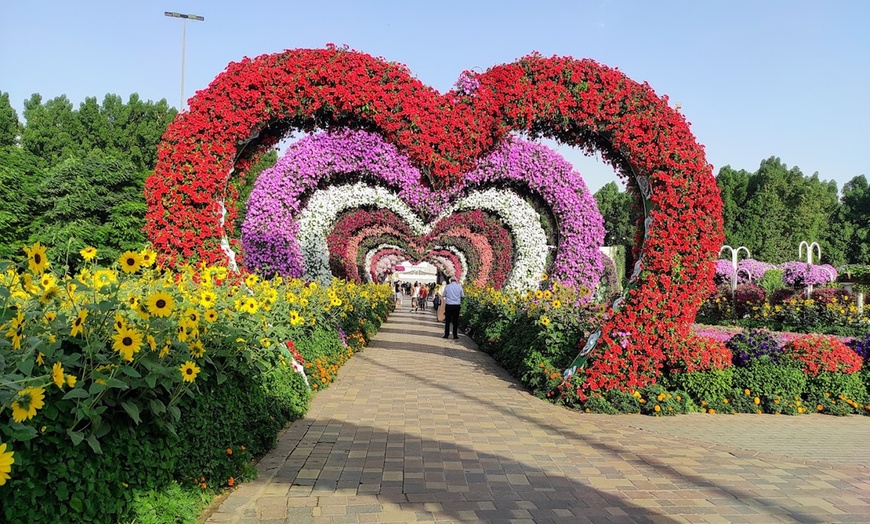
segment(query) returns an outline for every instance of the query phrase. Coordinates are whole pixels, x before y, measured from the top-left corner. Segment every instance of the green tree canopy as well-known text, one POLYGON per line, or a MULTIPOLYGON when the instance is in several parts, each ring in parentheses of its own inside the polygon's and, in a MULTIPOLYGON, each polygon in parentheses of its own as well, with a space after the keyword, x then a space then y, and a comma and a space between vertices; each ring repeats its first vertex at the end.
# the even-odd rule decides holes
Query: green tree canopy
POLYGON ((71 266, 78 260, 77 251, 88 245, 96 247, 104 261, 112 262, 126 249, 138 250, 144 246, 146 239, 142 231, 146 207, 143 196, 144 179, 130 162, 95 149, 83 158, 69 158, 48 171, 38 190, 37 204, 41 213, 31 238, 55 248, 52 253, 55 264, 66 264, 68 252, 71 266))
POLYGON ((0 260, 21 255, 21 250, 29 234, 30 228, 37 216, 35 197, 42 172, 37 158, 19 147, 0 147, 0 260))
POLYGON ((13 146, 17 143, 17 139, 20 132, 20 124, 18 118, 17 113, 11 105, 9 95, 10 94, 0 91, 0 148, 9 147, 13 146))
POLYGON ((604 242, 608 247, 617 245, 630 246, 634 244, 637 225, 641 212, 633 194, 621 191, 615 182, 609 182, 597 191, 594 195, 599 211, 603 218, 606 232, 604 242))
POLYGON ((723 214, 727 244, 734 246, 747 246, 754 258, 774 263, 797 259, 800 241, 817 242, 822 246, 823 260, 837 264, 842 263, 845 255, 831 239, 830 223, 838 210, 838 190, 835 182, 820 180, 817 173, 807 177, 796 167, 789 168, 778 158, 772 157, 761 162, 759 169, 751 174, 745 171, 734 171, 729 165, 722 168, 717 178, 724 205, 723 214))

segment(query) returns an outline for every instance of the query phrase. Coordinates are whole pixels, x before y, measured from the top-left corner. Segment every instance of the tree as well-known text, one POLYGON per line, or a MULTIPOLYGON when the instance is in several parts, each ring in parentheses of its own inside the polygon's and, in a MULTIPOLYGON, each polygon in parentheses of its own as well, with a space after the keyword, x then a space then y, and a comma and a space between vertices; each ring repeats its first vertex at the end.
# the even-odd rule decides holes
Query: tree
POLYGON ((35 94, 25 102, 23 116, 27 120, 21 134, 21 144, 23 148, 35 156, 43 160, 47 166, 53 166, 65 158, 76 155, 81 151, 82 130, 72 104, 64 94, 43 104, 41 95, 35 94))
POLYGON ((823 258, 829 262, 838 263, 845 255, 834 247, 839 244, 830 240, 831 234, 830 224, 838 209, 837 187, 835 182, 820 181, 817 173, 807 178, 797 167, 788 168, 779 158, 772 157, 761 162, 758 170, 752 174, 742 171, 736 171, 727 166, 721 169, 717 179, 723 200, 723 216, 727 243, 733 247, 744 245, 750 250, 754 258, 774 263, 797 259, 800 241, 819 242, 822 247, 823 258))
POLYGON ((609 182, 596 192, 594 196, 599 210, 604 220, 605 234, 604 244, 610 246, 617 245, 630 246, 634 244, 636 229, 641 213, 638 205, 635 201, 633 195, 627 192, 621 192, 616 182, 609 182))
POLYGON ((865 175, 855 177, 843 186, 841 206, 832 227, 835 238, 839 239, 843 246, 846 262, 857 264, 870 264, 870 186, 865 175))
POLYGON ((0 148, 10 147, 16 145, 20 129, 20 124, 18 118, 17 113, 11 105, 9 95, 10 94, 0 91, 0 148))
POLYGON ((8 259, 22 254, 21 248, 25 245, 31 225, 36 218, 36 198, 39 181, 43 173, 37 158, 20 148, 14 147, 0 147, 0 259, 8 259))
POLYGON ((144 179, 130 162, 95 149, 82 159, 70 158, 50 170, 40 186, 37 202, 41 215, 32 232, 31 240, 55 247, 52 254, 55 264, 66 264, 68 254, 71 261, 77 260, 76 252, 87 245, 96 247, 104 261, 111 263, 126 249, 142 249, 146 239, 142 231, 146 207, 143 195, 144 179))

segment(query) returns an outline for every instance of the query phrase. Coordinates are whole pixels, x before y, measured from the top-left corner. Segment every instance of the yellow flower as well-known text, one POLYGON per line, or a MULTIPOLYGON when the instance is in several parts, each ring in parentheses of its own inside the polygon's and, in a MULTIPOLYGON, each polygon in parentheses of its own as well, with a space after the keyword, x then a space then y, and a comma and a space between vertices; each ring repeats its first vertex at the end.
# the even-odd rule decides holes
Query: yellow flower
POLYGON ((145 248, 139 253, 141 266, 144 267, 151 267, 156 261, 156 252, 149 248, 145 248))
POLYGON ((30 247, 25 247, 23 248, 27 255, 29 267, 30 271, 36 274, 41 274, 48 268, 48 261, 46 257, 46 247, 41 245, 38 241, 30 247))
POLYGON ((543 298, 548 300, 552 297, 552 293, 548 290, 545 290, 543 294, 543 298))
POLYGON ((204 314, 204 317, 207 322, 212 323, 216 321, 218 317, 218 315, 216 311, 212 309, 208 309, 204 314))
POLYGON ((754 401, 754 404, 759 405, 761 401, 759 397, 755 397, 753 401, 754 401))
POLYGON ((71 333, 72 336, 77 336, 83 333, 84 323, 88 315, 88 310, 82 308, 79 312, 75 320, 73 321, 71 333))
POLYGON ((37 352, 37 354, 36 361, 38 365, 44 365, 44 354, 41 352, 37 352))
POLYGON ((12 342, 12 349, 16 350, 20 349, 23 336, 23 326, 25 318, 24 313, 19 310, 16 317, 10 320, 9 329, 6 333, 6 336, 10 338, 12 342))
POLYGON ((44 317, 46 321, 46 322, 50 323, 54 321, 56 317, 56 312, 52 311, 50 311, 45 313, 44 317))
POLYGON ((52 368, 52 381, 56 384, 58 388, 62 388, 65 383, 64 370, 62 364, 59 362, 55 362, 52 368))
POLYGON ((258 276, 254 274, 249 274, 245 279, 245 283, 248 287, 252 288, 255 287, 259 280, 258 276))
POLYGON ((544 295, 545 294, 541 291, 539 290, 535 292, 535 298, 540 299, 542 299, 544 295))
POLYGON ((77 377, 73 375, 67 373, 66 378, 67 387, 74 388, 77 381, 77 377))
POLYGON ((543 326, 547 327, 550 323, 550 319, 548 317, 544 316, 542 316, 540 320, 540 322, 543 326))
POLYGON ((139 253, 132 251, 126 251, 120 256, 118 260, 122 270, 128 274, 136 273, 141 267, 141 259, 139 253))
POLYGON ((192 328, 197 326, 199 322, 200 315, 196 310, 192 308, 188 308, 184 313, 184 314, 181 318, 180 324, 186 327, 192 328))
POLYGON ((745 389, 744 392, 746 396, 749 396, 751 393, 750 389, 745 389))
POLYGON ((181 373, 183 381, 192 383, 200 371, 200 369, 193 361, 187 361, 179 367, 181 373))
POLYGON ((92 260, 96 257, 97 251, 94 247, 89 246, 79 251, 79 252, 83 259, 88 262, 92 260))
POLYGON ((159 317, 166 317, 170 315, 174 307, 174 300, 170 294, 164 291, 160 291, 151 295, 145 300, 150 314, 159 317))
POLYGON ((44 407, 44 389, 40 387, 35 388, 31 387, 18 391, 16 399, 12 402, 11 406, 13 414, 13 420, 19 423, 34 417, 38 409, 44 407))
POLYGON ((0 443, 0 486, 3 486, 10 477, 9 473, 11 472, 11 466, 14 462, 14 452, 10 451, 7 451, 7 443, 0 443))
POLYGON ((196 340, 188 344, 191 355, 195 358, 201 358, 205 353, 205 348, 203 344, 200 340, 196 340))
POLYGON ((552 305, 553 308, 555 309, 559 309, 561 306, 561 302, 558 300, 553 300, 552 305))
POLYGON ((548 275, 545 273, 541 275, 541 280, 544 281, 548 280, 548 275))
POLYGON ((214 292, 210 291, 203 291, 200 296, 200 305, 206 308, 210 308, 214 306, 216 301, 217 296, 214 292))
POLYGON ((113 342, 113 349, 119 352, 124 360, 129 362, 133 360, 133 355, 141 350, 143 335, 134 328, 125 326, 117 330, 116 334, 112 335, 113 342))
POLYGON ((658 413, 659 412, 661 411, 661 407, 659 405, 655 405, 654 407, 654 411, 658 413))

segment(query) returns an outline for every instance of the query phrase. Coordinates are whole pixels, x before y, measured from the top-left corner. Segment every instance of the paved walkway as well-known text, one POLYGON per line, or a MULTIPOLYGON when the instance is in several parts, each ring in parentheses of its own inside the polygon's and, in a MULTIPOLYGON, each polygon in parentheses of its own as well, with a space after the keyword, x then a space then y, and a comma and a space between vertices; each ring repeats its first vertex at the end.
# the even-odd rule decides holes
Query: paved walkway
POLYGON ((258 463, 259 479, 245 484, 210 509, 208 523, 507 522, 609 523, 614 522, 787 522, 820 523, 870 521, 870 417, 735 415, 693 415, 665 417, 591 415, 565 410, 531 396, 464 335, 457 341, 440 339, 441 327, 430 313, 404 312, 394 313, 368 347, 343 367, 336 382, 317 395, 306 418, 296 421, 280 436, 277 448, 258 463))

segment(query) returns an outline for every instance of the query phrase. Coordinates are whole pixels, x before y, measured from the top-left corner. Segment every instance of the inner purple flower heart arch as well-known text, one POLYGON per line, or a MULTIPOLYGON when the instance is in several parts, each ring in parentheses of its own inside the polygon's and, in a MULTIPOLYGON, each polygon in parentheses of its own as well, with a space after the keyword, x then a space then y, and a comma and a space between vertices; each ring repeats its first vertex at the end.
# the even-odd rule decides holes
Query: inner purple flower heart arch
MULTIPOLYGON (((360 131, 343 131, 308 136, 291 145, 276 165, 259 176, 249 199, 246 220, 242 228, 242 240, 248 267, 262 272, 319 278, 317 258, 328 246, 308 241, 320 227, 333 228, 335 224, 316 220, 301 222, 299 218, 317 189, 354 179, 388 189, 426 224, 438 226, 451 216, 442 216, 451 204, 482 189, 516 187, 539 200, 553 217, 557 227, 549 240, 556 252, 551 267, 539 267, 525 278, 516 272, 527 271, 519 259, 515 259, 512 280, 517 288, 536 285, 543 271, 548 271, 560 282, 595 289, 603 269, 600 251, 604 234, 602 221, 593 197, 580 176, 560 155, 541 145, 515 139, 504 142, 488 155, 478 160, 476 167, 465 175, 463 184, 441 191, 435 191, 420 184, 421 172, 393 145, 386 142, 378 135, 360 131)), ((492 213, 507 222, 516 210, 511 206, 498 206, 498 202, 489 202, 492 213)), ((533 256, 519 248, 525 239, 523 230, 512 230, 515 248, 523 258, 533 256)), ((527 240, 532 249, 547 257, 547 246, 527 240)), ((492 257, 485 252, 473 254, 482 259, 489 273, 492 257)), ((369 205, 388 208, 392 202, 375 199, 369 205)), ((472 243, 484 247, 483 241, 472 240, 476 232, 463 235, 472 243)), ((332 199, 330 207, 345 204, 339 194, 332 199)), ((359 191, 349 190, 345 199, 357 199, 359 191)), ((393 234, 408 238, 413 235, 406 229, 393 234)), ((392 229, 403 228, 401 221, 391 220, 392 229)), ((503 279, 494 281, 484 278, 479 283, 494 284, 503 279)), ((356 261, 358 252, 343 254, 356 261)), ((479 233, 484 233, 492 228, 483 227, 479 233)))
POLYGON ((723 365, 726 350, 720 345, 705 345, 689 333, 702 299, 711 291, 717 253, 723 242, 722 204, 711 168, 684 118, 647 85, 635 82, 617 70, 589 60, 532 55, 467 76, 474 81, 443 95, 422 84, 403 66, 357 52, 331 47, 324 49, 295 49, 234 63, 191 101, 189 111, 180 113, 162 138, 155 172, 146 182, 146 232, 165 265, 193 259, 211 263, 223 260, 239 242, 232 232, 237 185, 228 183, 234 173, 245 173, 258 156, 292 130, 339 129, 369 129, 397 147, 424 175, 420 185, 440 188, 453 186, 512 132, 524 132, 533 137, 548 137, 589 152, 598 152, 629 184, 643 202, 645 217, 637 236, 637 261, 625 294, 614 303, 605 322, 583 347, 592 359, 573 383, 581 395, 598 389, 635 388, 654 382, 662 370, 701 369, 723 365))

